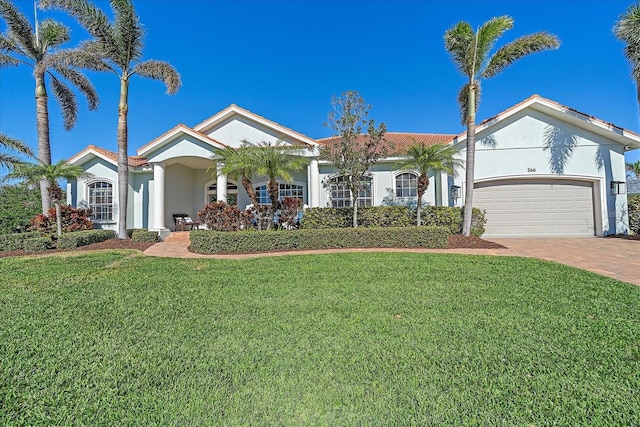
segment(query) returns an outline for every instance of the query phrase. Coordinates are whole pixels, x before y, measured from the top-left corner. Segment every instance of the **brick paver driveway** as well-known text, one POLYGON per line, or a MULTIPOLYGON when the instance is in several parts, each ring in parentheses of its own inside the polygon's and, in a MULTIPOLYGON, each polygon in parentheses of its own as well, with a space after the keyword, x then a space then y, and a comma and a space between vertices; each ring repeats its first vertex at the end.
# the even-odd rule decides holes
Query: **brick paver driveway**
MULTIPOLYGON (((616 238, 592 238, 486 238, 508 248, 508 255, 538 258, 553 261, 591 271, 600 274, 638 285, 640 285, 640 241, 634 241, 616 238)), ((500 251, 495 251, 497 255, 500 251)))
MULTIPOLYGON (((371 251, 384 252, 395 251, 452 253, 533 257, 553 261, 583 269, 631 283, 640 285, 640 240, 633 241, 615 238, 604 238, 592 237, 590 238, 504 238, 486 239, 503 245, 508 249, 457 249, 445 250, 423 249, 344 249, 339 251, 348 252, 356 252, 371 251)), ((332 252, 332 250, 283 252, 264 254, 226 255, 204 255, 192 253, 187 250, 189 243, 189 232, 174 232, 163 242, 154 245, 145 251, 146 255, 179 258, 203 258, 236 259, 264 256, 276 256, 332 252)))

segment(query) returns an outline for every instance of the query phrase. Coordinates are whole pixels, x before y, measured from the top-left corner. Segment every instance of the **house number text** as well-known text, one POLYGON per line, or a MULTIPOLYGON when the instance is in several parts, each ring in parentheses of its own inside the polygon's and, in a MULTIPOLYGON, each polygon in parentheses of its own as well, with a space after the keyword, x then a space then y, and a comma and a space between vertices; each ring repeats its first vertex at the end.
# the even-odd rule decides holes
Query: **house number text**
POLYGON ((534 168, 528 168, 527 171, 528 173, 532 173, 536 172, 536 169, 534 168))

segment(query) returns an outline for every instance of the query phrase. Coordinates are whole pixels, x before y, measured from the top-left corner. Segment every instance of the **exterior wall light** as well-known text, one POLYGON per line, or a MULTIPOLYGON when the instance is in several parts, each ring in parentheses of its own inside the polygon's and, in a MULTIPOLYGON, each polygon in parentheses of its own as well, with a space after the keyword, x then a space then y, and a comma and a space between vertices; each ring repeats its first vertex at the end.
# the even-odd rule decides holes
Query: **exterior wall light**
POLYGON ((456 185, 452 185, 451 188, 451 195, 455 202, 458 198, 460 198, 460 193, 461 187, 456 185))
POLYGON ((610 185, 611 193, 612 195, 616 195, 625 194, 626 192, 626 182, 620 181, 611 181, 610 185))

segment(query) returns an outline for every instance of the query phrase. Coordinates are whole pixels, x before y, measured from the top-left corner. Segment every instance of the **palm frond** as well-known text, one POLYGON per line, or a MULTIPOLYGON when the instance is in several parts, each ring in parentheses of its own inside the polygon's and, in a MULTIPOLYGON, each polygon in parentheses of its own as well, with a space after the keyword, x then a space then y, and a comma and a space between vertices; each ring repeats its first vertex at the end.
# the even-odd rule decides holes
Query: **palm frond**
POLYGON ((5 149, 9 149, 28 156, 33 157, 33 151, 26 145, 21 141, 17 139, 10 137, 7 135, 0 133, 0 145, 5 149))
POLYGON ((117 61, 123 70, 127 70, 131 61, 136 62, 142 55, 144 32, 143 28, 136 13, 131 0, 111 0, 110 3, 114 13, 113 34, 117 45, 118 43, 121 60, 117 61))
POLYGON ((95 71, 114 71, 101 57, 94 49, 94 45, 90 45, 84 42, 79 48, 58 50, 48 55, 43 61, 46 68, 51 67, 66 68, 71 67, 85 69, 95 71))
POLYGON ((52 74, 50 74, 52 83, 52 91, 61 108, 63 116, 65 130, 69 130, 73 128, 77 119, 77 109, 78 111, 77 101, 74 93, 70 89, 70 88, 52 74))
POLYGON ((624 54, 632 66, 632 76, 637 83, 640 82, 640 4, 636 4, 630 6, 617 22, 613 30, 616 37, 625 43, 624 54))
POLYGON ((58 67, 55 63, 52 67, 55 71, 67 80, 79 90, 85 97, 88 103, 89 109, 93 110, 97 109, 99 102, 99 98, 94 87, 88 78, 80 72, 74 69, 67 67, 58 67))
POLYGON ((451 55, 458 69, 467 77, 471 77, 472 73, 472 69, 473 53, 470 47, 473 45, 475 36, 470 24, 466 22, 460 22, 453 27, 445 32, 444 38, 445 44, 445 48, 451 55))
POLYGON ((474 41, 476 56, 474 75, 476 75, 480 71, 487 61, 487 55, 492 49, 498 39, 507 31, 513 27, 513 18, 506 16, 495 17, 491 19, 478 28, 477 35, 477 44, 475 40, 474 41))
POLYGON ((70 40, 70 31, 68 27, 58 22, 51 19, 46 19, 40 23, 38 31, 41 52, 43 53, 50 47, 57 47, 70 40))
POLYGON ((40 55, 35 45, 35 34, 32 26, 25 16, 17 9, 13 3, 8 0, 0 0, 0 16, 6 21, 8 34, 28 57, 35 60, 40 55))
POLYGON ((481 76, 488 79, 498 74, 507 67, 519 59, 532 53, 559 48, 560 42, 556 36, 543 32, 533 34, 524 36, 519 38, 512 42, 507 44, 499 49, 495 53, 489 60, 481 76))
POLYGON ((181 81, 180 76, 176 69, 172 65, 167 62, 155 60, 149 60, 135 65, 133 73, 150 78, 163 81, 167 89, 167 94, 175 94, 181 86, 181 81))
POLYGON ((15 44, 17 44, 15 40, 11 38, 3 32, 0 36, 0 52, 4 52, 17 54, 24 55, 24 52, 15 44))
POLYGON ((22 163, 15 166, 13 170, 7 176, 7 178, 18 179, 33 184, 39 184, 41 180, 45 180, 52 185, 58 185, 58 182, 63 179, 67 180, 84 179, 93 177, 93 174, 85 171, 82 167, 68 163, 64 159, 55 164, 33 163, 22 163))
MULTIPOLYGON (((469 108, 469 93, 470 83, 466 83, 466 84, 462 86, 458 94, 458 98, 457 99, 459 107, 460 116, 462 126, 467 124, 469 108)), ((481 97, 481 85, 479 81, 475 79, 474 83, 475 87, 475 111, 478 110, 481 97)))
POLYGON ((65 11, 77 20, 102 46, 106 55, 111 58, 118 58, 117 44, 115 41, 113 27, 107 15, 99 8, 87 0, 40 0, 40 6, 45 9, 60 9, 65 11))
POLYGON ((18 60, 9 55, 0 52, 0 67, 13 66, 17 66, 22 62, 18 60))

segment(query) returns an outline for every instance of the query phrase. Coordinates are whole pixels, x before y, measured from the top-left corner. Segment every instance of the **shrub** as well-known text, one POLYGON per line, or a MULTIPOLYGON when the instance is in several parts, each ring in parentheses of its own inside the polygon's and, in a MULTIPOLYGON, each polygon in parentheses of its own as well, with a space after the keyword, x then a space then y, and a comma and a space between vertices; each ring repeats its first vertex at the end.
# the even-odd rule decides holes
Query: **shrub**
POLYGON ((51 238, 42 236, 36 236, 38 237, 33 237, 24 240, 24 245, 23 249, 28 252, 38 252, 47 250, 51 249, 53 242, 51 238))
POLYGON ((281 228, 290 229, 298 228, 300 223, 302 202, 301 198, 284 197, 281 203, 281 208, 277 215, 277 223, 281 228))
POLYGON ((629 222, 630 230, 635 234, 640 234, 640 195, 628 196, 628 204, 629 222))
MULTIPOLYGON (((23 233, 16 233, 0 235, 0 251, 7 251, 24 250, 25 245, 25 241, 32 238, 40 237, 40 234, 37 232, 27 232, 23 233)), ((47 239, 51 242, 50 238, 47 239)))
POLYGON ((219 202, 211 203, 204 206, 197 214, 200 222, 205 224, 210 230, 221 231, 236 231, 248 228, 251 224, 251 220, 250 216, 247 212, 243 212, 236 206, 232 205, 228 205, 224 202, 219 202))
MULTIPOLYGON (((406 206, 391 206, 359 207, 358 224, 365 227, 405 227, 414 225, 416 221, 416 211, 406 206)), ((317 229, 348 228, 352 227, 352 207, 342 208, 311 208, 305 210, 301 227, 305 229, 317 229)), ((440 207, 426 206, 422 212, 422 224, 428 226, 438 226, 447 227, 453 235, 462 233, 463 209, 459 207, 440 207)), ((473 213, 471 234, 481 236, 485 230, 484 226, 486 222, 484 211, 474 208, 473 213)))
POLYGON ((158 231, 150 231, 146 229, 134 229, 132 230, 127 230, 127 234, 132 241, 139 242, 158 242, 159 240, 158 231))
POLYGON ((115 231, 111 230, 98 230, 89 230, 63 234, 63 235, 58 238, 57 247, 63 249, 74 248, 104 241, 117 237, 115 231))
POLYGON ((226 233, 207 230, 197 230, 190 233, 191 247, 194 252, 206 254, 215 253, 248 253, 252 252, 315 249, 350 248, 368 248, 372 247, 393 248, 444 248, 448 247, 449 230, 444 227, 363 227, 361 228, 327 229, 304 229, 285 232, 280 231, 258 232, 252 230, 235 233, 226 233))
MULTIPOLYGON (((93 223, 89 218, 91 213, 91 209, 74 208, 68 205, 60 205, 61 215, 62 231, 67 233, 84 230, 93 230, 93 223)), ((40 232, 42 234, 51 234, 55 233, 57 229, 56 220, 56 213, 55 208, 51 208, 48 212, 48 216, 39 214, 31 220, 31 230, 40 232)))
POLYGON ((27 230, 30 225, 30 219, 39 213, 41 209, 40 191, 39 186, 33 186, 22 183, 14 185, 0 185, 0 234, 14 233, 27 230))

